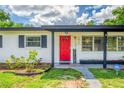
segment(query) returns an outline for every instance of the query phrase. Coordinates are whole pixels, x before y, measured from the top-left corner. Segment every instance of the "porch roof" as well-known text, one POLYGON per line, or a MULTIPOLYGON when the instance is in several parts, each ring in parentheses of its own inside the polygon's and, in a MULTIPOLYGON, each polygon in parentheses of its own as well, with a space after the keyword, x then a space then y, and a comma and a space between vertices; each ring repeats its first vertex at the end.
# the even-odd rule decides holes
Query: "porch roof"
POLYGON ((112 26, 108 25, 110 26, 106 25, 95 25, 91 26, 83 25, 44 25, 40 27, 22 27, 16 28, 18 27, 13 27, 9 28, 11 27, 7 28, 0 28, 0 31, 43 31, 43 30, 55 32, 93 32, 91 31, 100 32, 124 32, 124 25, 110 25, 112 26))

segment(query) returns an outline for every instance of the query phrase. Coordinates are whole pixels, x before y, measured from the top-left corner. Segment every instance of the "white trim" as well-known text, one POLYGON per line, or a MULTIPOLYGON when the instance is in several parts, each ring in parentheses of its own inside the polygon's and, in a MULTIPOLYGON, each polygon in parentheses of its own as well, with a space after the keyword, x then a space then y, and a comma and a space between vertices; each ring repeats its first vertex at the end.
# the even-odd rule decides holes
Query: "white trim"
MULTIPOLYGON (((103 40, 103 44, 104 42, 104 37, 100 35, 98 36, 94 36, 94 47, 95 49, 95 38, 99 38, 103 40)), ((103 52, 104 51, 104 47, 102 50, 96 50, 94 49, 94 52, 103 52)))
POLYGON ((89 49, 88 52, 93 52, 93 36, 81 36, 81 42, 82 40, 81 45, 81 50, 82 52, 86 52, 86 50, 83 50, 83 46, 82 48, 83 42, 83 38, 86 37, 84 38, 88 37, 91 37, 91 41, 92 47, 91 46, 92 50, 90 51, 89 49))
POLYGON ((119 49, 118 44, 118 35, 116 38, 116 51, 120 50, 119 49))
POLYGON ((25 48, 41 48, 41 36, 39 35, 23 35, 25 36, 24 41, 25 44, 24 45, 25 48), (26 46, 27 41, 26 40, 27 37, 40 37, 40 46, 38 47, 31 46, 31 47, 26 46))
POLYGON ((93 38, 96 36, 93 36, 92 39, 92 51, 96 51, 93 49, 95 49, 95 45, 94 47, 95 43, 95 39, 93 38))

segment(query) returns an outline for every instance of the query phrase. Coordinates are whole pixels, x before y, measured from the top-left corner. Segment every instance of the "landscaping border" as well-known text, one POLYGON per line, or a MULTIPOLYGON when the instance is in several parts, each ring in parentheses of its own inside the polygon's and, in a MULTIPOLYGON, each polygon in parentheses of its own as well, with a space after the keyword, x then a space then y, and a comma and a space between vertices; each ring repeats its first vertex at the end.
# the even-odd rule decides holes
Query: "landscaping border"
POLYGON ((14 74, 24 76, 31 76, 41 74, 45 72, 48 72, 52 67, 51 65, 50 67, 42 72, 33 72, 27 73, 29 72, 24 73, 14 72, 14 74))

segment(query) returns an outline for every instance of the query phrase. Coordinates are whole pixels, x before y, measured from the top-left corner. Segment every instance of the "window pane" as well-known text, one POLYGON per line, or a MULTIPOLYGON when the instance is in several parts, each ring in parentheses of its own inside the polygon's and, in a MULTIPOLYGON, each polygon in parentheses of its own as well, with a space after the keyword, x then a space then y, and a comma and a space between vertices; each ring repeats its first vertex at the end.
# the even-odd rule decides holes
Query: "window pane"
POLYGON ((40 46, 40 42, 27 42, 26 45, 28 47, 39 47, 40 46))
POLYGON ((107 48, 108 51, 116 51, 116 37, 108 37, 107 48))
POLYGON ((124 51, 124 36, 119 36, 118 39, 118 50, 120 51, 124 51))
POLYGON ((40 37, 27 37, 27 41, 40 41, 40 37))
POLYGON ((94 50, 97 51, 102 51, 103 49, 103 37, 95 37, 94 40, 94 50))
POLYGON ((36 37, 35 35, 35 37, 31 36, 32 37, 26 37, 26 46, 29 47, 40 47, 40 37, 36 37))
POLYGON ((82 50, 85 51, 92 51, 92 37, 82 37, 82 50))

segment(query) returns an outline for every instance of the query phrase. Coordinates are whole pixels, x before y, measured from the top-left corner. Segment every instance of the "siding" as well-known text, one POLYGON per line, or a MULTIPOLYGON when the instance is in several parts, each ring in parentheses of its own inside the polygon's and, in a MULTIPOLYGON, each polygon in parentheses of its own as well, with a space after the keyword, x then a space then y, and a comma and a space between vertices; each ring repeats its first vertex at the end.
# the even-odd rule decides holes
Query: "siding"
POLYGON ((3 42, 4 40, 3 45, 5 47, 1 48, 0 49, 0 62, 5 62, 6 59, 10 57, 10 55, 15 55, 17 57, 23 56, 26 57, 28 56, 28 52, 31 50, 35 50, 38 51, 38 57, 43 58, 43 62, 47 62, 50 63, 51 61, 51 52, 50 54, 51 50, 51 34, 50 32, 46 32, 45 30, 45 32, 37 31, 38 32, 34 31, 30 32, 31 31, 20 32, 22 31, 16 31, 18 32, 12 31, 14 32, 1 32, 1 33, 3 36, 3 42), (47 42, 48 40, 47 45, 48 45, 47 48, 45 48, 37 47, 39 48, 33 47, 28 48, 30 47, 20 48, 19 47, 19 41, 18 43, 19 39, 19 35, 26 35, 24 36, 30 35, 35 36, 36 34, 36 36, 41 35, 45 35, 49 36, 47 38, 47 42))
MULTIPOLYGON (((33 49, 36 49, 34 50, 38 51, 38 56, 42 58, 43 58, 43 62, 51 62, 51 32, 41 31, 43 32, 39 31, 22 31, 24 32, 19 31, 15 32, 17 31, 13 31, 7 32, 3 31, 3 32, 1 31, 0 35, 4 36, 3 37, 3 42, 2 46, 4 47, 0 48, 0 62, 5 62, 5 60, 13 54, 14 55, 17 57, 23 56, 26 57, 28 56, 28 52, 33 49), (44 35, 47 35, 47 48, 40 48, 42 47, 36 48, 32 47, 28 48, 27 47, 23 48, 19 48, 19 43, 18 41, 19 35, 34 35, 32 36, 37 35, 35 36, 40 35, 40 36, 44 35)), ((82 36, 86 36, 87 34, 87 36, 91 35, 89 36, 96 35, 94 36, 102 35, 102 33, 83 33, 85 32, 79 33, 70 33, 69 31, 68 35, 71 35, 71 61, 73 64, 73 55, 72 51, 75 47, 75 43, 74 36, 77 36, 76 43, 77 54, 77 58, 78 64, 80 59, 87 59, 85 60, 92 59, 103 59, 103 52, 93 51, 89 52, 85 52, 81 51, 81 41, 82 43, 81 38, 82 36)), ((56 34, 55 32, 55 62, 58 63, 59 63, 59 36, 62 35, 66 35, 66 34, 61 32, 57 32, 56 34)), ((121 52, 106 52, 108 53, 107 58, 107 59, 111 60, 114 59, 112 60, 121 59, 123 55, 124 57, 124 51, 119 51, 121 52)), ((124 35, 124 33, 109 33, 109 35, 124 35)))

